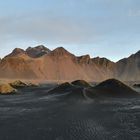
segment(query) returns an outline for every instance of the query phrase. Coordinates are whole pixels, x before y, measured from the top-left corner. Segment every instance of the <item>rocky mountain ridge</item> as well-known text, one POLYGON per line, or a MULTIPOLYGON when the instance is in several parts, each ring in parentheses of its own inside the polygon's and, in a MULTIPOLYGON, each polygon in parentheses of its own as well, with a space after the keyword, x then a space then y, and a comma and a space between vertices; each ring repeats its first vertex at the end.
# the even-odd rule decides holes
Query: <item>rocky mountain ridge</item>
POLYGON ((25 50, 18 48, 14 49, 10 54, 3 58, 0 62, 0 78, 15 79, 31 79, 54 80, 63 80, 67 81, 68 80, 72 80, 83 79, 89 81, 100 81, 105 80, 111 78, 116 78, 125 81, 139 81, 140 79, 140 51, 139 51, 135 54, 134 54, 127 58, 125 58, 115 63, 111 61, 106 58, 99 58, 101 57, 92 58, 91 59, 89 55, 79 56, 78 57, 68 51, 62 47, 59 47, 51 51, 51 50, 42 45, 35 47, 29 47, 25 50))

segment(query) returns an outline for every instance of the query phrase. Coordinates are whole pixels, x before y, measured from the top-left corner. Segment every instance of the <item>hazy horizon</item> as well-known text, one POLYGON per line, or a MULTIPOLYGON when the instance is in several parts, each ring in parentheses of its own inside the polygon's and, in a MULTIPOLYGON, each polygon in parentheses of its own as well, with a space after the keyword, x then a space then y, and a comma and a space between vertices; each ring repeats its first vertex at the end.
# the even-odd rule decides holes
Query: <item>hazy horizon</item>
POLYGON ((29 46, 33 47, 41 44, 46 46, 47 48, 52 49, 57 47, 62 46, 72 53, 79 56, 81 55, 88 54, 92 57, 105 57, 115 62, 123 58, 127 57, 136 52, 140 50, 139 44, 140 44, 139 36, 140 34, 139 26, 140 20, 140 0, 119 0, 115 1, 111 0, 73 0, 69 1, 61 0, 59 2, 55 0, 32 0, 28 1, 26 0, 22 1, 14 0, 11 1, 7 0, 2 0, 0 4, 0 25, 1 29, 0 36, 0 47, 1 45, 0 57, 3 57, 11 52, 15 48, 20 48, 25 49, 29 46))

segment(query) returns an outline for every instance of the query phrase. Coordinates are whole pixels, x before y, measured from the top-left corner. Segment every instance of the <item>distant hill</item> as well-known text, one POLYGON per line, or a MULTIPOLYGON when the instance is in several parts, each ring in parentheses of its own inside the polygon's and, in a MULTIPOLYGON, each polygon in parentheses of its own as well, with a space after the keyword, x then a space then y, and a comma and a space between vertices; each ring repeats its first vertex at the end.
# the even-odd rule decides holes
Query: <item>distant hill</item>
POLYGON ((29 79, 52 80, 69 80, 73 81, 74 80, 81 79, 89 81, 100 81, 105 80, 111 78, 115 78, 126 81, 139 81, 140 79, 140 51, 135 54, 134 54, 127 58, 121 60, 116 63, 115 63, 111 61, 106 58, 99 58, 101 57, 92 58, 91 59, 89 55, 80 56, 78 57, 68 51, 62 47, 59 47, 53 50, 51 50, 42 45, 34 47, 29 47, 25 50, 18 48, 14 49, 10 54, 3 58, 0 62, 0 78, 13 79, 29 79))

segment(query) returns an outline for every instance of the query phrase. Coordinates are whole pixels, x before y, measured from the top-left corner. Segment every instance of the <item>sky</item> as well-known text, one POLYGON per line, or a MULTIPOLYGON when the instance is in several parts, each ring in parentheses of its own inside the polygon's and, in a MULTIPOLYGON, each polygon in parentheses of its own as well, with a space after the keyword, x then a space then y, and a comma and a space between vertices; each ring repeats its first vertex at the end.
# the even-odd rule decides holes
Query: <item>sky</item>
POLYGON ((71 52, 78 56, 86 54, 90 54, 91 57, 97 57, 95 56, 105 57, 115 62, 122 58, 127 57, 133 53, 136 53, 140 48, 140 0, 0 0, 0 57, 4 57, 5 55, 9 53, 15 48, 21 48, 25 49, 30 46, 33 47, 39 45, 44 45, 50 49, 53 49, 57 47, 62 46, 71 52))

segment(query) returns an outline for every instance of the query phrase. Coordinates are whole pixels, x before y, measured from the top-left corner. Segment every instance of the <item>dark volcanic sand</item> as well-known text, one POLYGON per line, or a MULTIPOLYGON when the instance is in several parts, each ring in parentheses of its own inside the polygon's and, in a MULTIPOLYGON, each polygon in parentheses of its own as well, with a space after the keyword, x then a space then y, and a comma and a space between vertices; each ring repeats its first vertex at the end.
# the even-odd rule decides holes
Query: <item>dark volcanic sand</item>
POLYGON ((20 94, 16 95, 0 96, 0 140, 140 140, 140 98, 124 99, 117 98, 101 99, 97 99, 93 101, 87 101, 79 100, 69 101, 65 98, 57 97, 52 97, 45 95, 47 92, 47 87, 38 88, 34 88, 22 89, 20 94))

